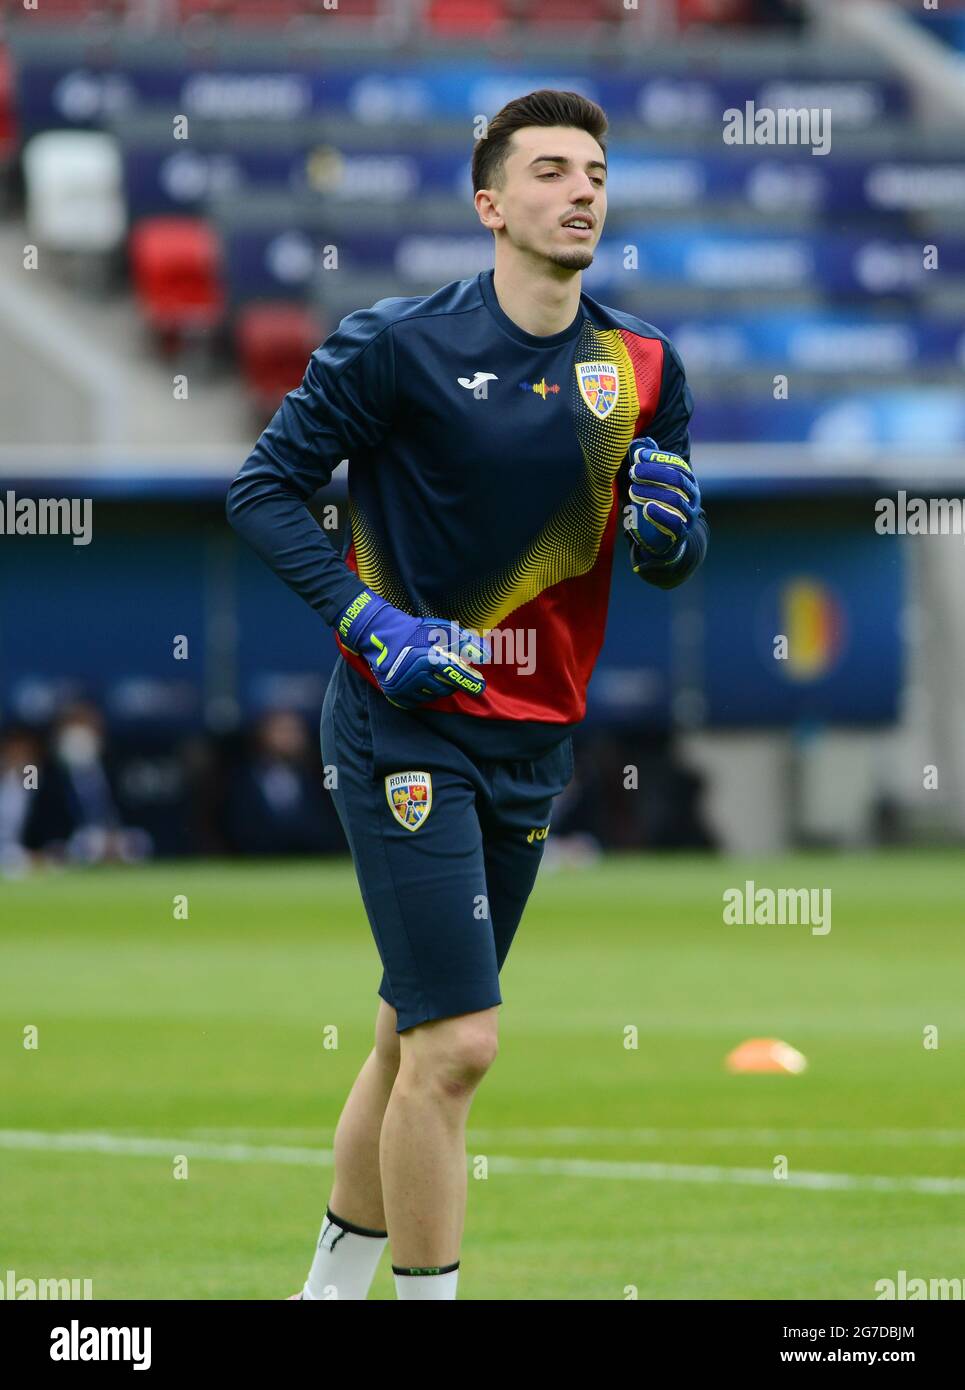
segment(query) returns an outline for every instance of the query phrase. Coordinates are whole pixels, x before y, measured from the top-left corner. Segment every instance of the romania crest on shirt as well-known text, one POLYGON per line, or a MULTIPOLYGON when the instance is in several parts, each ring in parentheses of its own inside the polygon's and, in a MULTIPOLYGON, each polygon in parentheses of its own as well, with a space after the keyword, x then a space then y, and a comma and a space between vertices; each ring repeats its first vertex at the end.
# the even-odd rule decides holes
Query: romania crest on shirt
POLYGON ((598 418, 605 418, 613 409, 618 399, 619 389, 619 379, 616 365, 611 362, 582 362, 575 364, 578 386, 583 399, 593 414, 598 418))
POLYGON ((430 812, 432 801, 431 775, 421 771, 409 771, 389 775, 385 779, 387 801, 395 819, 407 829, 414 831, 424 822, 430 812))

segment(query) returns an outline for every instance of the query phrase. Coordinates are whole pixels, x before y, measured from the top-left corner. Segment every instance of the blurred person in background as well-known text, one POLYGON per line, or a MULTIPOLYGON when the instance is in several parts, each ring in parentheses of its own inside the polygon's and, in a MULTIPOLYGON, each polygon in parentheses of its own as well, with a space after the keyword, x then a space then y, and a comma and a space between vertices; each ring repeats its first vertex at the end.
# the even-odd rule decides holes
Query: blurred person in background
POLYGON ((108 765, 105 726, 101 712, 90 701, 78 700, 65 707, 55 722, 50 739, 50 755, 40 775, 35 809, 26 831, 25 847, 56 860, 85 863, 109 861, 138 862, 152 853, 151 838, 140 828, 123 826, 108 765))
POLYGON ((25 724, 14 724, 6 729, 0 741, 0 872, 7 876, 15 876, 29 870, 31 857, 26 845, 37 802, 37 785, 44 753, 42 741, 35 729, 25 724))
POLYGON ((309 739, 305 722, 295 711, 275 710, 265 713, 253 728, 251 758, 233 774, 226 812, 227 829, 230 845, 242 853, 267 855, 345 853, 345 841, 319 773, 313 741, 309 739))

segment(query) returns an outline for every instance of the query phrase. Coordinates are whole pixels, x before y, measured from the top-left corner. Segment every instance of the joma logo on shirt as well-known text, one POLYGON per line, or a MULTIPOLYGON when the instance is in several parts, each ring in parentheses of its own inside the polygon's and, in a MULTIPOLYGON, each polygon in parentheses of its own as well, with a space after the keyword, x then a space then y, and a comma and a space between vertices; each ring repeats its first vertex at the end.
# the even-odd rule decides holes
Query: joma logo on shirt
POLYGON ((531 829, 528 833, 526 838, 528 843, 534 843, 534 841, 541 841, 546 839, 550 827, 548 825, 543 827, 531 829))

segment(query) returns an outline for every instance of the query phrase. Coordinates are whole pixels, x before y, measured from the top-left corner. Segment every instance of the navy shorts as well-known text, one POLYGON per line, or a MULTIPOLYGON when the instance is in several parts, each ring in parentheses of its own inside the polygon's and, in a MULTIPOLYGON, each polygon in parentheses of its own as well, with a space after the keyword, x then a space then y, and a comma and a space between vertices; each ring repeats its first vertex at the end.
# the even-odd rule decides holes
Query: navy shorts
POLYGON ((573 773, 572 739, 568 736, 548 752, 526 762, 476 758, 389 701, 341 659, 326 691, 321 721, 321 750, 324 764, 338 770, 331 791, 352 855, 364 903, 384 971, 378 992, 396 1011, 398 1033, 428 1020, 480 1011, 502 1003, 498 977, 537 875, 550 822, 553 799, 565 788, 573 773))

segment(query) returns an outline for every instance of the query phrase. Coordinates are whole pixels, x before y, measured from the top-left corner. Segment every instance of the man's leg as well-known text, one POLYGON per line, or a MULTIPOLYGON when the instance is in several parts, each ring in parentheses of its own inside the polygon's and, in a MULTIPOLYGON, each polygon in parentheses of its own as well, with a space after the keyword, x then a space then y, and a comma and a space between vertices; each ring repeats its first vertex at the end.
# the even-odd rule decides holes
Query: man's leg
MULTIPOLYGON (((383 1199, 399 1298, 456 1298, 457 1269, 461 1244, 467 1196, 465 1124, 475 1091, 497 1053, 497 1006, 425 1022, 403 1031, 401 1061, 383 1123, 381 1141, 383 1199), (431 1276, 404 1275, 406 1269, 440 1269, 431 1276)), ((485 879, 498 969, 504 962, 537 875, 554 800, 573 775, 572 743, 568 740, 532 763, 486 763, 491 794, 483 820, 485 879)))
POLYGON ((376 1044, 360 1071, 341 1113, 334 1136, 335 1176, 329 1204, 331 1210, 358 1226, 386 1230, 380 1171, 380 1136, 385 1112, 400 1064, 400 1035, 396 1031, 397 1011, 380 998, 376 1024, 376 1044))
POLYGON ((457 1271, 467 1196, 465 1125, 475 1090, 497 1054, 497 1007, 426 1022, 401 1033, 401 1061, 380 1132, 382 1191, 399 1298, 455 1299, 457 1271))
MULTIPOLYGON (((321 728, 323 762, 337 764, 339 776, 331 791, 351 850, 362 896, 384 970, 383 999, 387 994, 396 1010, 402 1057, 383 1120, 381 1162, 383 1211, 395 1259, 407 1269, 439 1266, 435 1245, 458 1251, 464 1218, 466 1187, 464 1125, 473 1092, 496 1052, 496 1008, 501 1001, 492 923, 479 906, 486 903, 487 887, 477 801, 488 794, 485 776, 468 754, 383 698, 348 666, 339 666, 327 692, 321 728), (411 768, 408 809, 402 808, 405 778, 390 799, 390 779, 411 768)), ((455 1275, 445 1272, 439 1277, 406 1276, 400 1298, 455 1298, 455 1275)), ((349 1150, 371 1142, 372 1126, 346 1121, 345 1136, 349 1150)), ((373 1204, 374 1174, 361 1180, 361 1199, 373 1204)), ((348 1169, 337 1158, 339 1195, 348 1169)), ((367 1096, 369 1076, 358 1083, 367 1096)))
POLYGON ((308 1299, 365 1299, 387 1240, 379 1167, 379 1136, 385 1110, 399 1066, 400 1048, 396 1011, 381 998, 376 1021, 376 1044, 362 1068, 343 1107, 334 1137, 335 1179, 313 1262, 301 1296, 308 1299))

